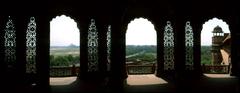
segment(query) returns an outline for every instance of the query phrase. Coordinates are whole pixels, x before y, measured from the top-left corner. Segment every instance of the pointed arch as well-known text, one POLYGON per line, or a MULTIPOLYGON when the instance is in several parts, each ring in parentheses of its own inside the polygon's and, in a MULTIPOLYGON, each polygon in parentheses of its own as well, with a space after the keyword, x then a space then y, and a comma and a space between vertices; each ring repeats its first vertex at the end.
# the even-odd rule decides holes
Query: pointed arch
MULTIPOLYGON (((215 17, 211 19, 210 19, 203 24, 201 34, 201 63, 205 68, 203 72, 204 73, 230 73, 226 70, 231 70, 227 67, 231 67, 231 60, 228 59, 231 59, 231 32, 229 29, 229 25, 224 21, 223 20, 216 17, 215 17), (219 69, 209 68, 209 66, 222 66, 219 71, 219 69), (221 32, 218 32, 219 30, 221 32), (216 30, 217 32, 215 32, 216 30)), ((231 71, 229 72, 231 73, 231 71)))
POLYGON ((155 33, 157 33, 154 27, 154 25, 150 20, 146 18, 140 17, 141 18, 136 18, 130 21, 127 28, 125 35, 126 35, 126 44, 129 45, 157 45, 157 40, 156 42, 157 38, 156 40, 157 34, 155 33), (138 26, 140 27, 137 27, 138 26), (149 32, 146 32, 147 31, 149 32), (143 38, 144 37, 146 38, 143 38))
POLYGON ((125 34, 126 36, 125 42, 126 40, 125 46, 126 44, 125 56, 128 74, 154 74, 156 70, 155 67, 156 64, 157 66, 157 33, 154 27, 154 24, 149 20, 145 18, 139 17, 141 18, 136 18, 129 22, 127 26, 128 26, 125 34))
POLYGON ((63 14, 64 15, 57 16, 50 21, 50 46, 64 46, 62 45, 66 46, 72 43, 72 44, 77 45, 79 45, 79 42, 80 38, 79 40, 80 34, 78 33, 80 33, 78 22, 71 17, 72 16, 68 16, 63 14), (71 30, 75 31, 71 33, 66 32, 69 31, 71 30), (58 36, 60 35, 65 37, 65 39, 64 39, 61 37, 58 36), (67 43, 65 42, 70 42, 71 40, 71 43, 67 43), (71 24, 73 25, 70 25, 71 24), (56 40, 58 41, 55 41, 56 40), (60 41, 61 40, 63 41, 60 41))
POLYGON ((210 37, 212 37, 212 33, 211 32, 214 28, 215 27, 218 25, 220 26, 225 33, 231 33, 230 28, 229 30, 229 26, 226 21, 223 20, 216 17, 213 18, 208 20, 207 20, 203 23, 201 33, 201 45, 211 45, 212 38, 210 37))
POLYGON ((75 75, 78 73, 77 68, 81 67, 80 66, 80 42, 80 30, 78 27, 78 23, 76 20, 72 19, 72 17, 68 15, 63 14, 55 17, 50 21, 50 48, 49 53, 50 59, 49 57, 50 62, 49 67, 50 65, 50 76, 68 76, 75 75), (63 66, 71 67, 73 68, 72 70, 68 69, 63 71, 54 68, 58 68, 63 66))

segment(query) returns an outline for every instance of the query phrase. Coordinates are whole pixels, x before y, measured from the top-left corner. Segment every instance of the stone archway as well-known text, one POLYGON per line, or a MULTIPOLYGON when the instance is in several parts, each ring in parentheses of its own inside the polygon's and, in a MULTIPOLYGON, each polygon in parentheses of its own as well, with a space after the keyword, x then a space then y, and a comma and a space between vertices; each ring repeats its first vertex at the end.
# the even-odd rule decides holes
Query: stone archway
POLYGON ((76 77, 79 71, 80 67, 80 42, 80 36, 79 32, 80 32, 77 25, 77 22, 72 19, 72 18, 65 15, 60 15, 62 16, 58 16, 50 21, 50 55, 50 77, 70 77, 68 78, 50 78, 50 85, 66 85, 71 83, 76 80, 76 77), (68 76, 75 76, 75 78, 71 77, 68 76), (64 79, 68 79, 67 81, 64 79), (55 82, 58 81, 60 82, 55 82))
POLYGON ((215 18, 209 20, 204 23, 203 26, 201 34, 201 52, 202 50, 201 57, 201 62, 203 69, 203 73, 229 73, 230 69, 228 68, 233 66, 229 66, 231 65, 231 60, 230 62, 229 58, 231 54, 231 35, 227 23, 222 20, 215 17, 215 18), (204 54, 207 53, 208 53, 208 55, 204 54), (211 55, 210 57, 209 55, 210 53, 211 55))

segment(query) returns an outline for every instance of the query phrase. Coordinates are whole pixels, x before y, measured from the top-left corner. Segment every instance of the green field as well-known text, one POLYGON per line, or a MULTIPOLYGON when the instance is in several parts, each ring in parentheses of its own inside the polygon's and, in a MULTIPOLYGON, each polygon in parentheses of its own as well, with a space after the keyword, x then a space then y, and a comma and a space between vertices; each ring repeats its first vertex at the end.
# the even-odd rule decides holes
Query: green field
POLYGON ((127 45, 126 48, 126 60, 127 62, 131 62, 133 64, 137 64, 141 65, 148 64, 156 63, 157 57, 157 50, 156 52, 157 48, 156 45, 127 45))
POLYGON ((64 66, 79 65, 80 61, 80 52, 79 47, 73 46, 75 47, 71 46, 56 46, 54 47, 50 47, 50 66, 64 66))
MULTIPOLYGON (((79 47, 73 47, 67 46, 69 47, 51 47, 50 50, 50 65, 53 66, 67 66, 75 64, 79 64, 80 56, 79 57, 80 53, 79 47)), ((149 62, 156 62, 157 54, 156 50, 157 50, 156 46, 150 46, 144 45, 146 46, 139 46, 130 45, 126 46, 126 61, 137 62, 140 60, 140 61, 149 62)), ((204 64, 211 64, 211 46, 201 46, 201 63, 204 64)))
POLYGON ((79 47, 51 47, 50 50, 50 55, 59 56, 64 56, 68 55, 79 56, 80 54, 80 52, 79 47))

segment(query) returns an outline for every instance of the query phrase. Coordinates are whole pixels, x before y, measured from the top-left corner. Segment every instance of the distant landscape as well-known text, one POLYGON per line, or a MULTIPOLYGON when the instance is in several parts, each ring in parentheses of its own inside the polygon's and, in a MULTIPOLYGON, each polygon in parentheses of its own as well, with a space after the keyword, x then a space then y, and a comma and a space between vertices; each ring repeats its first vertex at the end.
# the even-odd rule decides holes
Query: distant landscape
POLYGON ((51 46, 50 49, 50 66, 70 66, 74 65, 78 66, 80 61, 80 50, 79 46, 71 45, 67 46, 51 46))
MULTIPOLYGON (((80 50, 79 46, 70 45, 68 46, 51 46, 50 49, 50 66, 70 66, 74 64, 75 65, 79 65, 80 59, 80 50)), ((143 64, 144 61, 144 64, 149 64, 156 63, 157 55, 157 49, 155 45, 143 45, 139 46, 133 45, 127 45, 126 48, 126 61, 135 64, 143 64)), ((204 64, 211 64, 211 46, 201 46, 201 63, 204 64)))
POLYGON ((201 46, 201 64, 211 64, 211 58, 212 60, 211 53, 211 46, 201 46))
POLYGON ((126 48, 126 59, 127 63, 136 64, 140 65, 151 64, 156 63, 157 57, 157 49, 156 45, 127 45, 126 48))
POLYGON ((69 46, 53 46, 51 47, 50 48, 50 55, 59 56, 64 56, 68 55, 79 56, 80 52, 79 54, 80 49, 79 51, 79 46, 73 46, 75 47, 69 46))

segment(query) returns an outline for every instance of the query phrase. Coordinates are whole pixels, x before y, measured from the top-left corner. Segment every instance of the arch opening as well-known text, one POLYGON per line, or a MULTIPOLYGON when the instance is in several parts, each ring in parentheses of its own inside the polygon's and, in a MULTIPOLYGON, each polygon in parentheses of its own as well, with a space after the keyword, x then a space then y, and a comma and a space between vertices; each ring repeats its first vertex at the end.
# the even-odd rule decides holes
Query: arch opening
POLYGON ((203 73, 208 74, 231 74, 231 66, 232 68, 231 61, 231 35, 228 24, 222 20, 215 17, 214 18, 209 20, 203 24, 203 27, 201 33, 201 64, 203 69, 203 73))
POLYGON ((61 15, 54 18, 50 21, 50 55, 49 53, 50 59, 50 85, 68 85, 72 83, 77 79, 77 75, 79 71, 80 65, 80 31, 77 26, 77 22, 76 22, 71 18, 65 15, 61 15))
POLYGON ((156 66, 157 62, 157 35, 153 25, 149 20, 142 18, 135 18, 135 19, 131 21, 128 25, 128 27, 126 33, 126 62, 128 75, 127 82, 128 85, 147 85, 162 84, 167 82, 160 78, 159 78, 154 75, 155 73, 156 66))

